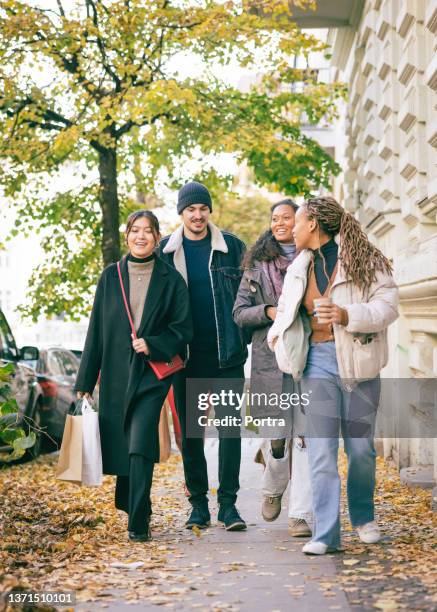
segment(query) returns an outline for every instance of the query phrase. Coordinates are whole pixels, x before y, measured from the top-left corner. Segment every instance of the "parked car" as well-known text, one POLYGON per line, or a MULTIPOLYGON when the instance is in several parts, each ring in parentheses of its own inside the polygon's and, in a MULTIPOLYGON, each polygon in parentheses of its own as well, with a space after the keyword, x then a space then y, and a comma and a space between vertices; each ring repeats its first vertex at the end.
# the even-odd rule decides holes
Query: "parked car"
POLYGON ((45 349, 39 349, 39 359, 30 362, 35 369, 38 381, 43 393, 43 423, 49 435, 57 442, 61 440, 67 413, 74 408, 75 395, 73 390, 79 367, 79 360, 71 351, 61 347, 50 347, 45 349))
MULTIPOLYGON (((98 409, 99 395, 100 377, 100 373, 93 393, 92 400, 93 398, 93 404, 96 409, 98 409)), ((78 359, 80 364, 81 357, 82 359, 83 350, 75 349, 69 349, 78 359)))
MULTIPOLYGON (((37 430, 42 426, 43 418, 43 391, 39 384, 34 370, 24 362, 31 360, 36 360, 40 357, 37 347, 26 346, 18 350, 14 337, 4 314, 0 308, 0 364, 13 363, 15 367, 11 382, 12 393, 17 402, 21 418, 19 423, 27 432, 32 421, 37 430)), ((29 457, 37 457, 41 451, 42 436, 37 434, 35 445, 28 452, 29 457)), ((0 450, 4 452, 8 451, 8 446, 2 446, 0 450)))

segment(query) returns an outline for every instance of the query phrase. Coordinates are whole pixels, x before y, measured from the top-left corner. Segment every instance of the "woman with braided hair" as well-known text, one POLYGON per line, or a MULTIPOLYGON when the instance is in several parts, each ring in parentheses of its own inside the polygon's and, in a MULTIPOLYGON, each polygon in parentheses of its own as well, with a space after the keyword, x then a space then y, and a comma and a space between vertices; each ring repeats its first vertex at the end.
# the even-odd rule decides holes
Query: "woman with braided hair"
POLYGON ((344 439, 344 446, 348 459, 347 493, 350 519, 361 541, 370 544, 380 540, 380 532, 374 516, 375 456, 373 435, 380 390, 379 373, 388 360, 387 328, 398 316, 398 291, 392 276, 391 262, 368 240, 357 220, 331 196, 310 198, 298 209, 293 235, 299 254, 287 271, 275 321, 268 334, 269 346, 275 353, 279 368, 301 382, 301 391, 310 400, 306 408, 306 434, 313 499, 314 525, 312 539, 302 548, 305 554, 321 554, 340 549, 340 481, 337 464, 340 430, 344 439))

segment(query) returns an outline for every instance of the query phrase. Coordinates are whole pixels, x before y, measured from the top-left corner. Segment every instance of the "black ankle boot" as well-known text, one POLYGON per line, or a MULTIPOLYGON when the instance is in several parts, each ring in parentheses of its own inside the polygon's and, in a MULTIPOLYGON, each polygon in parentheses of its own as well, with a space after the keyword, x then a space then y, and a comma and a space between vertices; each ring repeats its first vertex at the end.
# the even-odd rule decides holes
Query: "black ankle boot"
POLYGON ((128 531, 128 534, 129 540, 136 542, 146 542, 151 540, 152 536, 150 527, 149 523, 147 523, 145 532, 141 533, 138 533, 134 531, 128 531))
POLYGON ((193 529, 193 527, 197 527, 200 529, 204 529, 210 526, 210 513, 207 504, 201 504, 193 506, 190 516, 185 525, 187 529, 193 529))

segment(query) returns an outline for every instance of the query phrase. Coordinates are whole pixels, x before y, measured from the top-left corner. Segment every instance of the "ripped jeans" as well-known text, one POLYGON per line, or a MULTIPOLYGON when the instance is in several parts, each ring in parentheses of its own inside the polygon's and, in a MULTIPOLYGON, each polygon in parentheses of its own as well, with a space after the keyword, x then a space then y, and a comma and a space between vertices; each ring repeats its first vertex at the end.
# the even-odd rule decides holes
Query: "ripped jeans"
MULTIPOLYGON (((303 434, 305 430, 305 416, 297 406, 293 411, 293 415, 288 425, 283 428, 278 427, 273 439, 270 427, 269 438, 265 438, 261 446, 265 464, 265 468, 262 481, 262 492, 265 497, 283 496, 290 482, 288 513, 289 518, 304 519, 311 525, 313 520, 311 486, 307 448, 303 434), (276 458, 272 451, 272 442, 284 440, 285 444, 282 458, 276 458)), ((284 375, 284 391, 292 382, 291 377, 284 375)))

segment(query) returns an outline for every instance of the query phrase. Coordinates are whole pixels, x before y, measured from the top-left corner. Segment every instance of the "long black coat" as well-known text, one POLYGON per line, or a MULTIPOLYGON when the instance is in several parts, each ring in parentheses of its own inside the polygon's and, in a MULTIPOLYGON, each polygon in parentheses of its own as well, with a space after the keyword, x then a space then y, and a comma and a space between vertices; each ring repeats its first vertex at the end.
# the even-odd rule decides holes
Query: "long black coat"
MULTIPOLYGON (((137 335, 145 340, 151 355, 147 357, 142 353, 138 354, 132 348, 131 331, 122 296, 116 264, 109 265, 103 272, 98 283, 84 349, 75 387, 76 391, 93 393, 100 371, 101 376, 99 398, 99 421, 102 447, 103 471, 107 474, 128 475, 129 451, 126 433, 126 424, 137 394, 146 399, 148 391, 154 399, 161 391, 164 398, 171 381, 168 377, 160 382, 146 362, 147 358, 156 361, 167 361, 177 353, 185 358, 187 344, 192 340, 192 324, 187 286, 181 275, 156 256, 141 322, 137 335)), ((129 296, 129 279, 127 267, 127 256, 121 259, 121 269, 126 295, 129 296)))

